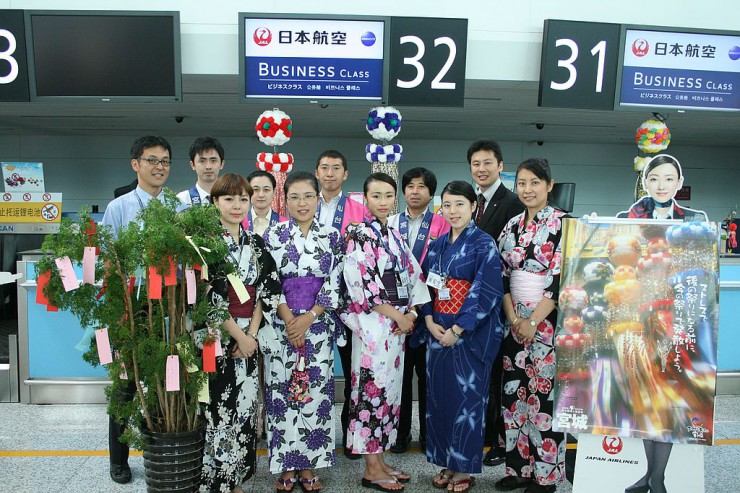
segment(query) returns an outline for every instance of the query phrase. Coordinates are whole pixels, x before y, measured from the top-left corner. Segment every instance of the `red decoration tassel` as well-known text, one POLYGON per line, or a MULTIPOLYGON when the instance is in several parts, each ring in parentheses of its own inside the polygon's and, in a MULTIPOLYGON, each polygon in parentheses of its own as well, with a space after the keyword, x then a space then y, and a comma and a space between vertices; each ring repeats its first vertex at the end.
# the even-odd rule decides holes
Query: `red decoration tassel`
POLYGON ((167 267, 166 274, 164 278, 164 286, 173 286, 177 285, 176 267, 171 256, 166 258, 167 267))
POLYGON ((215 349, 215 345, 212 341, 211 343, 205 343, 203 346, 203 371, 207 373, 212 373, 216 371, 215 349))
POLYGON ((162 299, 162 276, 156 272, 156 268, 153 266, 149 266, 149 278, 148 295, 149 299, 154 300, 162 299))

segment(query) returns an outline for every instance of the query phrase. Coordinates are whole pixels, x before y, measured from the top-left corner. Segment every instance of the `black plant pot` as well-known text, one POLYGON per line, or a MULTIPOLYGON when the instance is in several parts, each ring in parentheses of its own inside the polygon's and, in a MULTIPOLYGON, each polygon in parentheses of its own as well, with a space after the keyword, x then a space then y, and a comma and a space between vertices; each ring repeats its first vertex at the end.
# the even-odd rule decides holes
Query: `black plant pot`
POLYGON ((159 433, 142 431, 146 442, 143 454, 147 491, 151 493, 178 492, 194 492, 198 491, 200 484, 204 445, 204 425, 193 431, 174 433, 159 433))

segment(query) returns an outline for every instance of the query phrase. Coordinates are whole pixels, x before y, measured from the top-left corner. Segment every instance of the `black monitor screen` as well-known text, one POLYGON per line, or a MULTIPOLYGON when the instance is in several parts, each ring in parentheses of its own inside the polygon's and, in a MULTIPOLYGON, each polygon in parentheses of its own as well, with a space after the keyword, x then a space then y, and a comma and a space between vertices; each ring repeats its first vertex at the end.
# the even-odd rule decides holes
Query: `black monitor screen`
POLYGON ((93 98, 169 98, 177 101, 181 98, 179 51, 179 16, 176 12, 165 15, 138 15, 102 13, 91 14, 37 13, 30 13, 32 59, 35 81, 31 88, 36 97, 93 98))

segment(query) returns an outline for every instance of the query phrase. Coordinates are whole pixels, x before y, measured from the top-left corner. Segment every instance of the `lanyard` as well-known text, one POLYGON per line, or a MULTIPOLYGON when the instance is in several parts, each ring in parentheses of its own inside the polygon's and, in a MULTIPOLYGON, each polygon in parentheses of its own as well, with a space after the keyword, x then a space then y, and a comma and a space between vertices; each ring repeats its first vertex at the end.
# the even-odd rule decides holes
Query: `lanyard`
MULTIPOLYGON (((446 277, 448 276, 450 267, 457 254, 466 244, 469 238, 469 233, 472 229, 469 224, 457 239, 456 242, 451 244, 451 245, 454 250, 446 264, 444 269, 442 269, 442 260, 448 246, 450 246, 449 241, 444 241, 439 255, 439 259, 436 266, 436 272, 441 276, 446 277)), ((451 235, 452 231, 448 234, 451 235)))
MULTIPOLYGON (((270 228, 279 222, 279 214, 276 212, 271 210, 269 224, 270 228)), ((252 232, 254 231, 253 228, 254 218, 253 216, 252 220, 248 221, 248 230, 252 232)))
MULTIPOLYGON (((412 250, 413 254, 417 261, 421 262, 421 258, 426 241, 428 237, 432 221, 433 215, 428 209, 422 218, 422 222, 412 250)), ((406 213, 402 213, 399 218, 399 231, 404 241, 410 246, 409 242, 408 219, 406 213)))
MULTIPOLYGON (((344 212, 347 196, 343 194, 339 199, 331 224, 331 226, 340 231, 343 228, 341 228, 344 216, 344 212)), ((320 199, 319 204, 318 213, 320 218, 321 209, 322 205, 320 199)))
POLYGON ((369 221, 365 220, 365 224, 373 230, 384 248, 392 258, 394 270, 398 270, 400 268, 401 272, 405 272, 407 269, 407 265, 404 261, 403 250, 402 246, 389 228, 388 232, 388 236, 391 237, 401 253, 402 262, 400 264, 397 256, 392 251, 388 243, 386 243, 380 231, 369 221))
POLYGON ((193 187, 189 189, 189 193, 191 201, 191 205, 201 205, 201 200, 200 195, 195 185, 193 187))

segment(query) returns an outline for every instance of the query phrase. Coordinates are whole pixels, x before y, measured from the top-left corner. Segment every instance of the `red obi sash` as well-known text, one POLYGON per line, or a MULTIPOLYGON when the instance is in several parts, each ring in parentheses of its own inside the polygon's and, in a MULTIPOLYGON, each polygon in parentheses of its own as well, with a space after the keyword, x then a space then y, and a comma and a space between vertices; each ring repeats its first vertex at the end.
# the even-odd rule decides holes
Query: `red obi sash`
POLYGON ((441 314, 453 315, 458 314, 467 296, 472 285, 471 282, 464 280, 449 278, 446 281, 445 286, 450 289, 450 300, 440 300, 438 289, 434 304, 434 311, 441 314))
POLYGON ((256 296, 256 290, 254 286, 250 285, 245 285, 247 291, 249 295, 249 300, 242 304, 239 299, 232 285, 229 282, 228 287, 228 297, 229 305, 228 310, 230 315, 235 318, 251 318, 254 312, 256 296))

